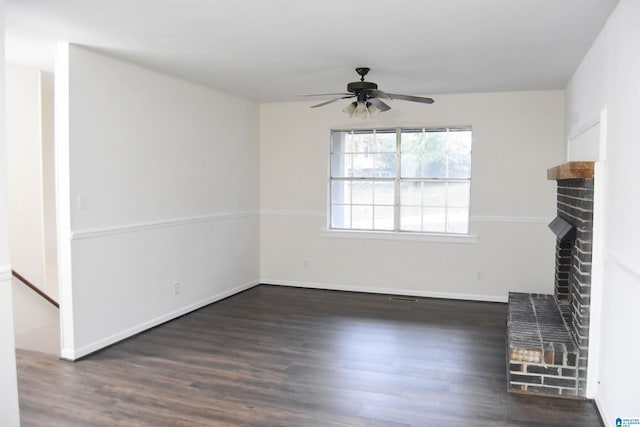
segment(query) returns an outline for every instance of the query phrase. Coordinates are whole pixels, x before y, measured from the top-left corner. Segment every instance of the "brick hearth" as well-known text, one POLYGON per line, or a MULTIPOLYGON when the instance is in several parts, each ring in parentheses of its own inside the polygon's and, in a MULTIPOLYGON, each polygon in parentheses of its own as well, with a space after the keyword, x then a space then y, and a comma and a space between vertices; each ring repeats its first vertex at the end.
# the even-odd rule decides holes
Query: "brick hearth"
POLYGON ((578 349, 570 333, 557 301, 553 295, 517 293, 509 293, 508 337, 509 375, 509 390, 523 392, 570 396, 577 396, 578 392, 577 372, 578 356, 578 349))

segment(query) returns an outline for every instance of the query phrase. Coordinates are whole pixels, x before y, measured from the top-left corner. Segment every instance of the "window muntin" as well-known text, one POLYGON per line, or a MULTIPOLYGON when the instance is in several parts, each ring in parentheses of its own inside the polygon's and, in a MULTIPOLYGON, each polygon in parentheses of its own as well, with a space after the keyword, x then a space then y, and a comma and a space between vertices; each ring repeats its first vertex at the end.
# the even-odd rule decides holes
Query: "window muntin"
POLYGON ((471 167, 471 150, 472 134, 470 128, 445 128, 425 129, 400 129, 333 131, 331 139, 330 214, 330 228, 334 229, 462 234, 468 234, 471 167))

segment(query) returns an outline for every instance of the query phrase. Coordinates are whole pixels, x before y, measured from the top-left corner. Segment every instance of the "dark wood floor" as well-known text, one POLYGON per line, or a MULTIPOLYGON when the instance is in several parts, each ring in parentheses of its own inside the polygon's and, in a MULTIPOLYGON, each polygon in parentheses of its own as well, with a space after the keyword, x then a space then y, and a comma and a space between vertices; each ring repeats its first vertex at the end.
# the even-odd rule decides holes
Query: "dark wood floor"
POLYGON ((144 333, 72 364, 40 353, 18 351, 20 406, 23 426, 171 426, 190 425, 213 426, 493 426, 602 426, 592 402, 507 394, 504 344, 506 304, 420 299, 416 302, 392 301, 387 296, 266 286, 259 286, 144 333))

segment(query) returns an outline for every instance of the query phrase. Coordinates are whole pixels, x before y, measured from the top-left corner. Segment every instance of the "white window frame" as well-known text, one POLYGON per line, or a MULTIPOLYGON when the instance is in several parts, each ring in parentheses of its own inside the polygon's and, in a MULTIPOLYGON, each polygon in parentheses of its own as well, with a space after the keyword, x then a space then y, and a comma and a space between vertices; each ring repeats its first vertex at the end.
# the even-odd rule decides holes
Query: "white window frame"
MULTIPOLYGON (((413 131, 421 129, 425 131, 473 131, 471 126, 449 127, 404 127, 369 129, 331 129, 330 140, 328 178, 328 204, 327 229, 321 234, 325 237, 346 238, 353 238, 393 240, 420 240, 454 243, 476 243, 478 239, 477 235, 471 233, 471 188, 472 178, 414 178, 401 178, 401 136, 403 132, 413 131), (400 191, 401 183, 413 181, 423 182, 468 182, 470 187, 469 198, 469 207, 467 211, 467 233, 459 233, 448 231, 443 232, 423 231, 412 231, 402 230, 400 226, 401 193, 400 191), (332 199, 332 183, 338 181, 352 181, 360 179, 366 181, 394 181, 394 229, 389 231, 377 229, 333 228, 332 223, 333 206, 332 199), (360 133, 391 132, 396 134, 396 170, 394 178, 356 177, 332 177, 331 166, 333 134, 337 132, 342 133, 349 132, 360 133)), ((445 207, 449 206, 445 202, 445 207)))

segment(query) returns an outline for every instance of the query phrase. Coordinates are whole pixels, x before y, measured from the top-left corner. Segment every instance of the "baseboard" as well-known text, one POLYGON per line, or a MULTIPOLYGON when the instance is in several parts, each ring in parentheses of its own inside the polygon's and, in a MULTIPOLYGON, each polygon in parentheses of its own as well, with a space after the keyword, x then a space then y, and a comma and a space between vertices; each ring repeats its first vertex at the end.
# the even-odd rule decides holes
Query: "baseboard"
POLYGON ((333 284, 311 282, 289 281, 265 278, 261 280, 261 284, 269 284, 273 285, 320 289, 356 292, 384 294, 423 297, 430 298, 449 299, 505 303, 509 300, 507 296, 470 294, 423 291, 411 289, 389 288, 370 287, 333 284))
POLYGON ((61 349, 60 357, 65 360, 74 361, 144 331, 203 307, 210 304, 246 290, 258 285, 260 281, 256 280, 244 284, 194 303, 153 319, 130 328, 77 349, 61 349))
POLYGON ((601 419, 606 427, 615 427, 615 419, 608 414, 604 406, 598 397, 594 397, 594 401, 597 409, 599 413, 601 419))

